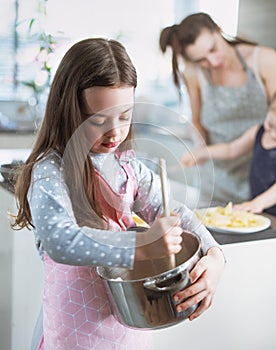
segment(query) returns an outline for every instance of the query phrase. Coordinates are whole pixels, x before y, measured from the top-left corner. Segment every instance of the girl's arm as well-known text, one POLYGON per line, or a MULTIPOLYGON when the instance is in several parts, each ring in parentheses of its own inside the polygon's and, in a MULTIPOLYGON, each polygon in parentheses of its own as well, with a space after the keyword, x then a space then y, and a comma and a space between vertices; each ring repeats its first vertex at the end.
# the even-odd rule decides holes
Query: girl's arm
POLYGON ((240 204, 237 204, 233 207, 238 210, 244 210, 249 211, 255 213, 260 213, 264 211, 266 209, 271 207, 276 204, 276 183, 274 183, 270 188, 250 201, 244 202, 240 204))
POLYGON ((118 266, 132 269, 135 258, 141 260, 163 257, 180 251, 182 230, 179 225, 180 220, 178 216, 174 215, 156 220, 145 236, 150 244, 146 244, 144 237, 133 231, 114 231, 79 225, 75 217, 69 192, 60 169, 60 158, 49 155, 34 167, 32 182, 28 195, 28 200, 35 229, 36 243, 43 258, 44 251, 56 262, 65 264, 74 265, 118 266))
POLYGON ((208 146, 200 148, 194 150, 190 153, 186 153, 182 159, 182 164, 187 167, 192 166, 203 163, 211 159, 222 159, 224 160, 229 159, 233 159, 248 153, 253 149, 254 144, 257 131, 259 129, 259 125, 255 125, 249 129, 241 136, 233 141, 228 143, 222 143, 208 146))
POLYGON ((62 172, 60 170, 60 159, 51 155, 42 160, 34 167, 32 176, 32 183, 28 195, 28 200, 30 207, 33 223, 35 227, 34 233, 39 251, 42 256, 46 252, 54 261, 65 264, 82 266, 87 265, 119 266, 131 268, 133 265, 135 250, 135 232, 116 232, 88 227, 84 226, 80 227, 77 222, 74 214, 68 189, 63 178, 62 172))
MULTIPOLYGON (((151 226, 157 218, 161 216, 163 211, 161 186, 159 177, 149 169, 141 162, 136 161, 132 163, 138 180, 138 191, 134 205, 133 211, 151 226)), ((169 207, 171 211, 179 215, 180 219, 180 227, 185 230, 193 232, 199 236, 201 240, 203 254, 206 254, 209 248, 216 246, 219 247, 219 245, 207 229, 197 218, 192 211, 183 204, 176 201, 170 196, 170 200, 169 207)))

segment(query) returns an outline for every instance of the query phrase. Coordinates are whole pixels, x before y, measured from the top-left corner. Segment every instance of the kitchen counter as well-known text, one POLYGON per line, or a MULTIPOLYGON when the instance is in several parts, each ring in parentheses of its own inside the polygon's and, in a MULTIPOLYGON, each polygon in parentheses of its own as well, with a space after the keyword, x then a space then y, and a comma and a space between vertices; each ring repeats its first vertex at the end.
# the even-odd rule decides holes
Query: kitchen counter
MULTIPOLYGON (((16 148, 14 149, 0 149, 0 165, 12 163, 14 161, 25 161, 30 153, 30 149, 28 147, 27 149, 23 148, 16 148)), ((12 184, 2 180, 4 180, 0 173, 0 187, 6 190, 11 193, 14 193, 14 188, 12 184)))
POLYGON ((4 181, 0 181, 0 187, 1 187, 11 193, 14 193, 14 186, 8 182, 4 181))
POLYGON ((276 239, 246 242, 239 244, 227 244, 223 248, 227 262, 223 275, 217 289, 211 308, 198 318, 191 322, 187 320, 175 326, 162 330, 154 331, 154 349, 159 350, 175 349, 196 350, 269 350, 276 350, 276 334, 275 330, 276 318, 276 261, 275 257, 276 245, 276 239))
POLYGON ((15 135, 13 134, 22 135, 33 135, 38 130, 34 129, 36 128, 30 127, 19 129, 5 129, 0 127, 0 135, 15 135))
MULTIPOLYGON (((211 233, 216 240, 216 241, 222 245, 234 243, 238 243, 250 241, 263 240, 267 239, 276 238, 276 217, 271 215, 266 214, 262 214, 267 217, 271 220, 271 226, 267 229, 259 232, 249 233, 219 233, 213 230, 210 230, 211 233)), ((10 183, 6 182, 0 181, 0 186, 11 193, 14 193, 14 188, 10 183)))
POLYGON ((241 234, 233 233, 220 233, 213 231, 215 230, 210 230, 213 236, 216 240, 218 242, 223 245, 226 244, 245 242, 252 241, 263 240, 267 239, 276 238, 276 217, 271 215, 265 214, 261 214, 263 215, 271 220, 271 226, 267 229, 259 232, 251 233, 239 233, 241 234))
MULTIPOLYGON (((31 149, 36 138, 36 133, 34 132, 30 133, 20 132, 21 133, 15 132, 1 132, 0 135, 0 159, 2 162, 2 156, 4 152, 17 150, 18 149, 31 149)), ((14 152, 14 156, 16 156, 16 153, 14 152)))
MULTIPOLYGON (((219 243, 223 245, 227 244, 245 242, 250 241, 263 240, 267 239, 276 238, 276 217, 268 214, 263 214, 271 220, 271 227, 263 231, 254 233, 246 234, 219 233, 215 231, 211 230, 210 231, 214 237, 219 243)), ((6 163, 11 163, 13 159, 20 160, 25 160, 29 155, 31 150, 29 149, 0 149, 0 165, 6 163)), ((6 182, 0 181, 0 187, 14 194, 14 189, 12 185, 6 182)))

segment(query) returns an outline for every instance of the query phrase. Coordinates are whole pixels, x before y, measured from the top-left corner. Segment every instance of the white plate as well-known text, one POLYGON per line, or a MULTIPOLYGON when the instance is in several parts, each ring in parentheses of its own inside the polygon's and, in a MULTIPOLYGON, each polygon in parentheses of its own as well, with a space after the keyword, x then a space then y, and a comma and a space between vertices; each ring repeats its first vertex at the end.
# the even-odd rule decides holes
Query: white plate
MULTIPOLYGON (((229 233, 242 234, 246 234, 258 232, 262 231, 270 227, 271 225, 271 221, 269 218, 263 217, 265 216, 254 214, 258 217, 259 221, 258 225, 249 227, 239 227, 235 228, 224 226, 218 227, 206 225, 207 228, 213 231, 220 233, 229 233)), ((203 216, 206 211, 215 211, 217 207, 212 207, 208 208, 196 209, 196 210, 199 214, 203 216)))

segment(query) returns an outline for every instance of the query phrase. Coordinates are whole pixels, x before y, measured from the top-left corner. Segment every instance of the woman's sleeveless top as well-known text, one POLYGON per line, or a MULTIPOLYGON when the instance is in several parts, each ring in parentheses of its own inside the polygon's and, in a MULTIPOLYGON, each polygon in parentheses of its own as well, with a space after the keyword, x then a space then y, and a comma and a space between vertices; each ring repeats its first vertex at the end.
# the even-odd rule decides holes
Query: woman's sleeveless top
MULTIPOLYGON (((201 122, 208 133, 208 140, 209 144, 228 142, 238 137, 253 125, 262 123, 267 113, 267 100, 265 91, 258 74, 257 66, 258 47, 256 47, 254 52, 255 60, 255 75, 249 67, 237 49, 236 51, 245 71, 247 72, 247 84, 237 87, 213 85, 208 70, 205 78, 203 72, 199 70, 199 79, 201 87, 202 108, 201 113, 201 122)), ((251 156, 247 155, 234 160, 218 160, 204 164, 200 170, 201 175, 201 191, 203 196, 211 201, 211 205, 225 204, 229 201, 240 202, 249 198, 249 188, 248 175, 251 156)))
MULTIPOLYGON (((276 181, 276 148, 268 149, 264 149, 261 142, 264 131, 263 125, 259 130, 257 134, 253 153, 251 166, 250 171, 250 185, 252 198, 254 198, 265 191, 273 185, 276 181)), ((268 214, 276 215, 276 205, 275 205, 265 210, 268 214)))

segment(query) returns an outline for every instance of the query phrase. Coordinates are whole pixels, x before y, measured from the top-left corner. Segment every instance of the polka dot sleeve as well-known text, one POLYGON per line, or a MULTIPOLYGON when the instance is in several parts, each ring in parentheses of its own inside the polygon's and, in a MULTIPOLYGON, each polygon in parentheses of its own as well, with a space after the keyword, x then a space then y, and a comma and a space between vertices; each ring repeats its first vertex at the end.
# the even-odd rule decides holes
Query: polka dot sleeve
POLYGON ((86 265, 132 267, 134 262, 135 240, 135 232, 117 232, 101 230, 88 227, 79 227, 76 221, 69 196, 67 187, 62 176, 59 165, 60 161, 57 156, 52 155, 46 157, 34 166, 32 177, 32 182, 28 194, 28 200, 30 207, 33 223, 35 227, 34 232, 37 246, 42 256, 45 250, 55 262, 73 265, 86 265))

